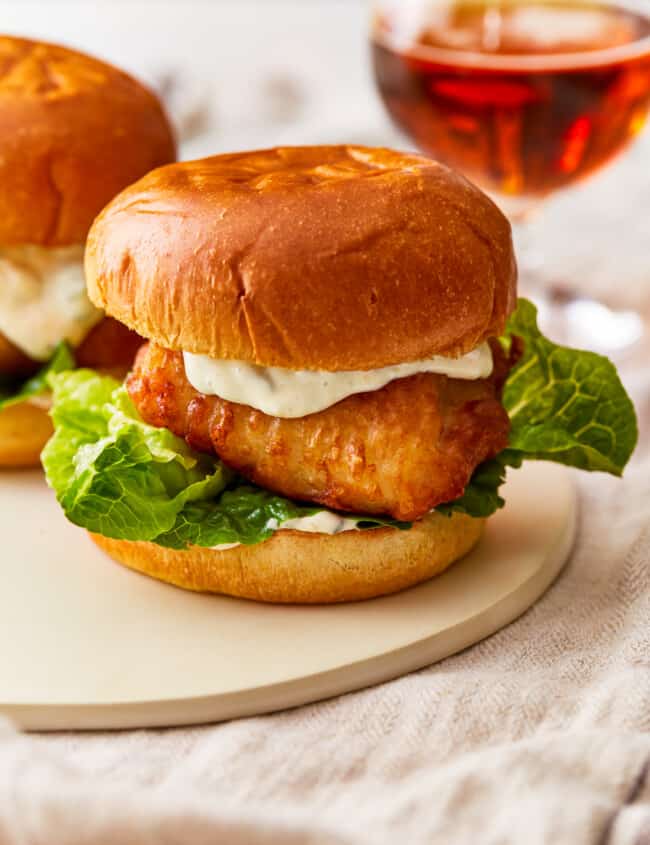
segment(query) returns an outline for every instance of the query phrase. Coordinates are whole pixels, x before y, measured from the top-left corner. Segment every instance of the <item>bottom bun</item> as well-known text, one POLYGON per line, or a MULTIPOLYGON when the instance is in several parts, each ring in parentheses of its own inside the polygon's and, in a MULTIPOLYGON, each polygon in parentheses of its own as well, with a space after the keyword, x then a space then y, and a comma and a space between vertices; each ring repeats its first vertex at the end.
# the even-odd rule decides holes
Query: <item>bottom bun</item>
POLYGON ((474 547, 481 535, 484 521, 456 513, 450 517, 432 512, 408 530, 384 528, 342 532, 336 535, 315 534, 282 529, 264 543, 221 550, 192 547, 185 551, 172 550, 152 543, 117 540, 90 534, 95 543, 117 561, 137 571, 186 589, 277 603, 331 603, 366 599, 399 591, 439 574, 474 547))
POLYGON ((9 406, 0 412, 0 468, 22 468, 38 466, 40 462, 39 457, 43 448, 53 431, 52 424, 46 407, 28 401, 9 406))

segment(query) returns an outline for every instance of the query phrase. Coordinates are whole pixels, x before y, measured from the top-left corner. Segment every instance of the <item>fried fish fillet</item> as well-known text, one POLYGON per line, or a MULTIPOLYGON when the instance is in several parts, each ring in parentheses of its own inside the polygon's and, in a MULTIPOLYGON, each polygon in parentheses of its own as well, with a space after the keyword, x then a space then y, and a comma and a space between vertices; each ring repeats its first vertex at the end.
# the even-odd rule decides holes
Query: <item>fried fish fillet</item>
POLYGON ((140 350, 126 388, 143 418, 152 425, 168 428, 198 450, 215 453, 228 465, 261 486, 294 499, 318 503, 338 510, 372 514, 388 514, 401 520, 416 520, 438 504, 460 497, 476 466, 508 445, 509 419, 499 400, 501 386, 510 365, 496 343, 494 347, 495 367, 491 378, 471 381, 424 373, 394 381, 380 390, 354 395, 321 412, 295 419, 274 418, 250 407, 198 393, 186 379, 182 354, 149 343, 140 350))

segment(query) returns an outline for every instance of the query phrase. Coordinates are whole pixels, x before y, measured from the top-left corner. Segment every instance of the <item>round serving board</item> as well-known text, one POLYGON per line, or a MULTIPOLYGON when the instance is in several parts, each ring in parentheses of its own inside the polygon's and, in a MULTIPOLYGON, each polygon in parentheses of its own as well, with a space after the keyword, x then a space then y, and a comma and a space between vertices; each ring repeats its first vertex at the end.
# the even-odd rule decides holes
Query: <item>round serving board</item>
POLYGON ((568 556, 575 535, 575 495, 566 471, 556 465, 532 464, 511 474, 505 492, 508 506, 489 521, 484 538, 473 552, 440 577, 391 597, 339 606, 271 606, 241 600, 188 593, 128 571, 104 556, 81 530, 66 522, 39 472, 0 474, 0 711, 26 729, 101 729, 190 724, 263 713, 313 701, 384 681, 442 659, 488 636, 524 612, 550 585, 568 556))

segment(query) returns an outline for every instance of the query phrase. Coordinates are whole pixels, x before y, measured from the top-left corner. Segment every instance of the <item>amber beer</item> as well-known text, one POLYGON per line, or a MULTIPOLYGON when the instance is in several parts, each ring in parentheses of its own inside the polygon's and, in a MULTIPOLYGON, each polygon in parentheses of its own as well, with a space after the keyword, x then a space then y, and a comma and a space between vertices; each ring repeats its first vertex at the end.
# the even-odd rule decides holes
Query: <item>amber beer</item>
POLYGON ((373 57, 379 89, 393 120, 424 150, 460 170, 482 186, 504 195, 540 197, 585 177, 616 154, 643 127, 650 101, 650 13, 621 3, 595 3, 566 0, 551 2, 490 2, 429 3, 418 19, 401 20, 399 2, 376 16, 373 35, 373 57))

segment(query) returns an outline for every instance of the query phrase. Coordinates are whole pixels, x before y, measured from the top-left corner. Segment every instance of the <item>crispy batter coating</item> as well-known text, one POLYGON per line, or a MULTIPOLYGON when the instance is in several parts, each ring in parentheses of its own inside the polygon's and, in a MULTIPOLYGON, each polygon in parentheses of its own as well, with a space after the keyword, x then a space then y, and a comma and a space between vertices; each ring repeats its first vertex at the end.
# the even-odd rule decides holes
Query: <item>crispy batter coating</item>
MULTIPOLYGON (((92 329, 74 353, 79 367, 97 368, 105 372, 114 372, 122 377, 133 362, 136 352, 143 341, 141 337, 114 319, 106 317, 92 329)), ((43 364, 31 359, 15 346, 0 332, 0 376, 19 377, 26 377, 36 372, 43 364)))
POLYGON ((150 343, 141 349, 126 386, 143 419, 156 426, 169 428, 196 449, 218 454, 225 463, 265 488, 299 500, 311 501, 344 511, 390 515, 403 520, 416 520, 440 503, 460 497, 475 467, 507 446, 509 419, 499 400, 501 386, 510 365, 495 343, 495 370, 489 379, 470 381, 425 374, 397 380, 376 391, 354 395, 321 412, 296 419, 279 419, 246 406, 198 393, 187 381, 181 352, 169 351, 150 343))

